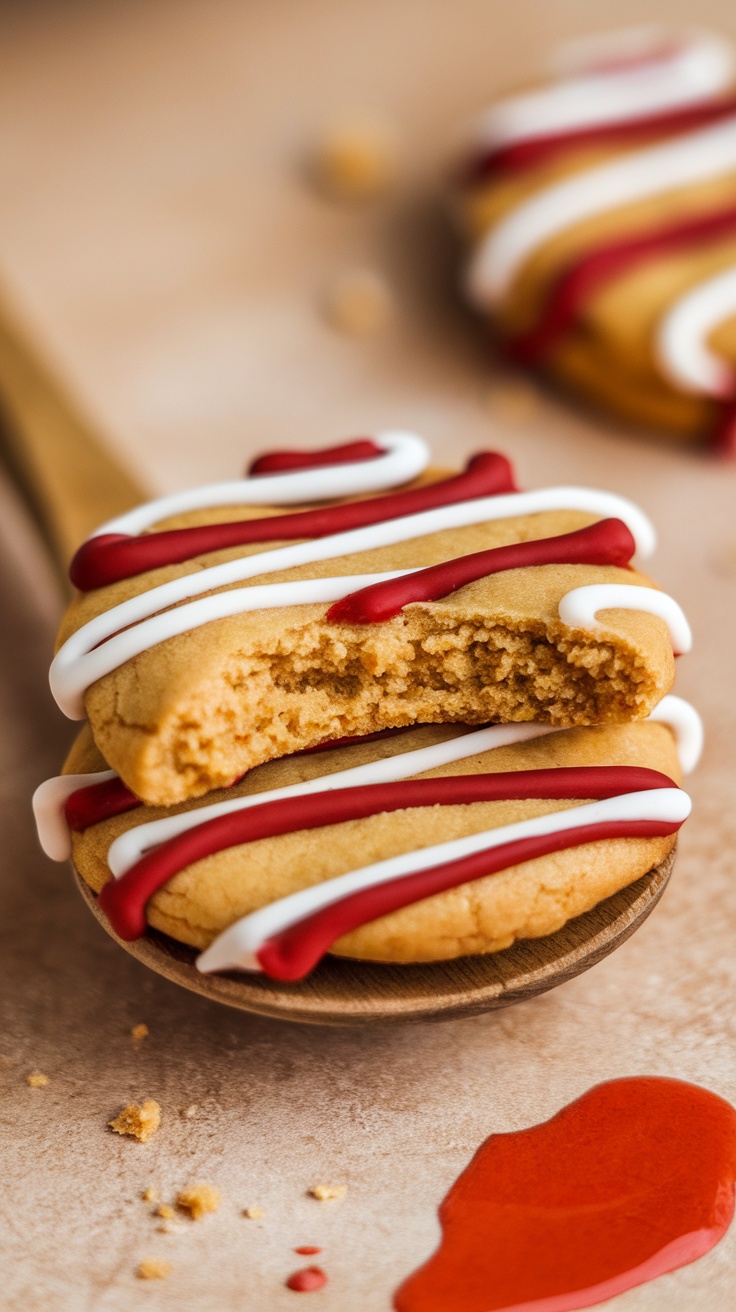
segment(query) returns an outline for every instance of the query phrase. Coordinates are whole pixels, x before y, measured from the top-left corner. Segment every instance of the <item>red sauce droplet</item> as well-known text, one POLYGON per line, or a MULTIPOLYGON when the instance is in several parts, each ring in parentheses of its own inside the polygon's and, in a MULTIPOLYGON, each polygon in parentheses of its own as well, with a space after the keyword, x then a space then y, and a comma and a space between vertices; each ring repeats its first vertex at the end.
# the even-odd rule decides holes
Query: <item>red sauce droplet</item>
POLYGON ((286 1279, 286 1287, 296 1292, 311 1292, 319 1289, 326 1285, 328 1278, 325 1272, 320 1267, 312 1266, 295 1272, 286 1279))
POLYGON ((395 1294, 396 1312, 535 1312, 561 1312, 591 1306, 699 1258, 720 1240, 733 1218, 736 1171, 736 1110, 708 1090, 677 1080, 646 1077, 618 1080, 598 1085, 545 1123, 517 1133, 493 1135, 483 1145, 440 1206, 443 1239, 440 1248, 395 1294))
POLYGON ((311 1256, 319 1254, 323 1251, 321 1247, 312 1245, 304 1245, 295 1248, 294 1252, 299 1255, 307 1255, 311 1256))

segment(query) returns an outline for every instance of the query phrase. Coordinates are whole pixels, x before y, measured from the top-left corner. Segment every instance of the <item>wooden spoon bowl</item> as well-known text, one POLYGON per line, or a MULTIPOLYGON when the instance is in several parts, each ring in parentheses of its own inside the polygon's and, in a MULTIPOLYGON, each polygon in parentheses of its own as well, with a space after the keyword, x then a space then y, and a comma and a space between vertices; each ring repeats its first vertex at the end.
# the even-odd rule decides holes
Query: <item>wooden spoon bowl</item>
POLYGON ((196 971, 194 950, 153 929, 134 943, 119 939, 98 907, 97 897, 75 871, 78 887, 93 914, 117 943, 146 966, 183 987, 231 1007, 289 1021, 337 1026, 439 1020, 472 1015, 509 1006, 550 990, 595 965, 629 937, 652 911, 667 885, 675 860, 674 849, 663 862, 631 885, 572 920, 551 936, 519 941, 503 952, 420 965, 385 965, 327 956, 305 980, 291 984, 278 983, 262 975, 233 972, 207 976, 196 971))

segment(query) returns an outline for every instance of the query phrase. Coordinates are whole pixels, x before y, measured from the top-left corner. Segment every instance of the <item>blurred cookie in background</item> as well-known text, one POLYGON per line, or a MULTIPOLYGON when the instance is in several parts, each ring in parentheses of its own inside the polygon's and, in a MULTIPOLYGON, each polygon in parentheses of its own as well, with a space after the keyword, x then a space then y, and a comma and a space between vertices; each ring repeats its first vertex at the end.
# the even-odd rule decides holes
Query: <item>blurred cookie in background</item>
POLYGON ((455 182, 460 220, 471 249, 465 280, 466 297, 491 321, 504 354, 518 365, 532 366, 626 420, 661 430, 680 442, 707 444, 725 454, 736 453, 736 78, 733 52, 718 36, 694 29, 673 31, 651 26, 574 42, 554 56, 549 83, 497 103, 479 119, 455 182))

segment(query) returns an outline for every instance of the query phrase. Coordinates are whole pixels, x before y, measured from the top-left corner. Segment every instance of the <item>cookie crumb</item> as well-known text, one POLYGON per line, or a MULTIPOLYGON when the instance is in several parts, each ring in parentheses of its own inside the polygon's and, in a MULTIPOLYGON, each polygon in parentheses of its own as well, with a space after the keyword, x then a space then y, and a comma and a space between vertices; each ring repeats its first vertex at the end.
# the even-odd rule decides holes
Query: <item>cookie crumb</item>
POLYGON ((397 168, 396 140, 387 126, 376 121, 344 119, 336 122, 325 131, 314 152, 313 173, 319 189, 331 199, 343 201, 368 201, 386 192, 395 179, 397 168))
POLYGON ((163 1259, 148 1258, 141 1261, 137 1269, 137 1276, 142 1279, 159 1279, 167 1277, 171 1273, 172 1265, 170 1261, 163 1259))
POLYGON ((159 1129, 161 1118, 160 1106, 155 1100, 147 1099, 140 1105, 132 1103, 123 1108, 117 1116, 107 1124, 117 1134, 134 1137, 143 1143, 147 1142, 159 1129))
POLYGON ((132 1037, 135 1041, 139 1041, 149 1036, 150 1033, 149 1028, 144 1022, 133 1026, 130 1032, 132 1037))
POLYGON ((165 1221, 157 1227, 157 1233, 170 1234, 178 1232, 182 1232, 186 1229, 186 1225, 175 1221, 165 1221))
POLYGON ((363 337, 374 335, 384 328, 391 316, 392 300, 390 290, 382 277, 370 269, 355 268, 346 270, 337 276, 325 293, 324 308, 325 316, 333 327, 350 336, 363 337))
POLYGON ((166 1220, 172 1220, 175 1216, 175 1211, 168 1203, 161 1203, 157 1208, 155 1214, 166 1220))
POLYGON ((264 1215, 262 1207, 257 1206, 249 1206, 243 1209, 243 1215, 247 1218, 253 1220, 261 1219, 264 1215))
POLYGON ((197 1104, 192 1104, 188 1106, 184 1112, 184 1116, 189 1119, 194 1118, 197 1114, 199 1109, 197 1104))
POLYGON ((327 1283, 328 1278, 325 1272, 319 1267, 311 1266, 295 1272, 285 1280, 286 1287, 295 1292, 311 1292, 321 1288, 327 1283))
POLYGON ((160 1190, 156 1185, 150 1184, 143 1192, 141 1196, 143 1201, 150 1203, 157 1203, 160 1199, 160 1190))
POLYGON ((346 1185, 332 1185, 319 1183, 309 1189, 308 1193, 316 1199, 321 1201, 338 1199, 346 1194, 346 1185))
POLYGON ((208 1213, 217 1212, 221 1201, 221 1194, 212 1186, 203 1182, 197 1182, 188 1188, 180 1191, 177 1196, 176 1202, 178 1207, 183 1210, 188 1211, 193 1220, 198 1220, 208 1213))
POLYGON ((50 1081, 48 1076, 39 1072, 32 1072, 27 1077, 27 1084, 33 1088, 42 1088, 47 1086, 50 1081))

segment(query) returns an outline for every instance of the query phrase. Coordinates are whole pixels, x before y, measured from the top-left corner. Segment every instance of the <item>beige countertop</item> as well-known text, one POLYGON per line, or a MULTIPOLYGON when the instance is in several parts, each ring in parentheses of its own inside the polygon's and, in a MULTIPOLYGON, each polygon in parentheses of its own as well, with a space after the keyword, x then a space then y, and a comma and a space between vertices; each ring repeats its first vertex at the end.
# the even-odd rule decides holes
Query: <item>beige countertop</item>
MULTIPOLYGON (((295 1245, 319 1243, 330 1282, 313 1304, 337 1312, 388 1312, 392 1289, 434 1248, 437 1203, 486 1135, 538 1122, 597 1081, 624 1074, 653 1073, 694 1080, 736 1102, 734 1016, 736 897, 736 714, 732 686, 736 632, 736 471, 641 440, 531 390, 515 400, 492 373, 482 338, 453 297, 453 248, 439 200, 442 165, 459 124, 490 95, 533 73, 552 37, 579 31, 594 11, 581 0, 370 0, 110 0, 104 5, 19 3, 0 10, 0 270, 16 305, 111 443, 155 490, 237 474, 250 452, 273 443, 321 443, 381 426, 412 426, 430 437, 438 458, 453 462, 484 444, 509 450, 526 485, 576 481, 635 495, 661 530, 656 577, 679 598, 695 629, 695 653, 681 662, 678 687, 704 714, 709 738, 673 881, 651 920, 611 958, 556 992, 505 1012, 443 1025, 358 1032, 301 1029, 222 1010, 147 973, 102 934, 74 889, 68 871, 41 858, 28 814, 30 790, 57 767, 71 733, 46 692, 46 670, 59 605, 39 547, 7 487, 0 489, 2 772, 2 1150, 2 1296, 11 1312, 133 1309, 278 1312, 293 1305, 283 1279, 300 1264, 295 1245), (312 191, 304 176, 304 151, 323 124, 352 110, 379 111, 397 129, 404 152, 399 184, 387 201, 360 209, 330 204, 312 191), (341 337, 322 318, 319 299, 335 273, 359 262, 382 271, 396 295, 394 322, 370 342, 341 337), (208 1179, 224 1194, 218 1214, 162 1235, 139 1193, 154 1181, 167 1199, 193 1179, 208 1179), (147 1146, 116 1138, 104 1126, 126 1100, 158 1099, 163 1128, 147 1146), (172 1274, 164 1281, 136 1280, 136 1263, 148 1256, 171 1259, 172 1274), (342 1201, 319 1204, 305 1190, 320 1179, 348 1185, 342 1201), (33 1069, 51 1077, 44 1090, 26 1086, 33 1069), (143 1021, 150 1037, 135 1045, 129 1029, 143 1021), (252 1203, 265 1209, 259 1222, 240 1215, 252 1203)), ((611 1308, 730 1312, 736 1231, 700 1262, 612 1301, 611 1308)), ((624 1, 595 8, 596 24, 693 13, 687 4, 624 1)), ((703 0, 696 17, 736 33, 736 10, 703 0)))

